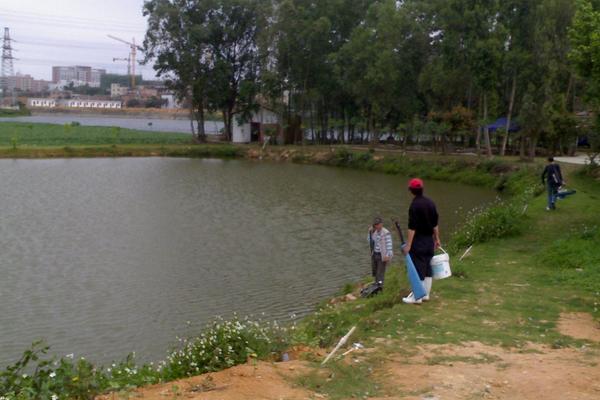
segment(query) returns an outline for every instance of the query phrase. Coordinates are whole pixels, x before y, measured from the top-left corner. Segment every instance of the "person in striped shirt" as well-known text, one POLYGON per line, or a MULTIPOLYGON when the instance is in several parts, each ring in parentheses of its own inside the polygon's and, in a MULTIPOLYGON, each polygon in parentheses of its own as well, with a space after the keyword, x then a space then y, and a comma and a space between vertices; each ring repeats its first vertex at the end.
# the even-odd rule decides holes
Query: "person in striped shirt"
POLYGON ((380 217, 376 217, 373 222, 372 226, 369 227, 368 235, 371 251, 372 277, 373 276, 376 283, 382 287, 384 281, 386 268, 389 264, 393 256, 392 235, 387 229, 383 227, 383 222, 380 217))

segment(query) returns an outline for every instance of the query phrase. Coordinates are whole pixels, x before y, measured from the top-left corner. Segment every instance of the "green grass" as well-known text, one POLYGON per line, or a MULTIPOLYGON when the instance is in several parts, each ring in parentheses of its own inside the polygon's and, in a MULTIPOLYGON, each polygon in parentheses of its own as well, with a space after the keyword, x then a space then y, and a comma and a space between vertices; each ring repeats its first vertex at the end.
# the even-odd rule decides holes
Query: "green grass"
MULTIPOLYGON (((600 182, 571 173, 569 177, 570 186, 578 190, 577 194, 559 203, 556 212, 545 212, 545 196, 541 195, 530 199, 526 214, 521 216, 520 233, 475 245, 470 255, 460 262, 455 255, 451 260, 454 278, 434 282, 431 302, 418 306, 405 305, 400 301, 409 289, 403 266, 396 260, 396 265, 387 272, 385 292, 375 298, 333 305, 325 304, 313 315, 307 318, 299 328, 299 340, 318 345, 331 346, 354 325, 359 326, 351 341, 359 341, 368 346, 381 347, 377 342, 378 338, 385 338, 396 343, 395 348, 410 351, 423 344, 458 344, 472 341, 513 348, 524 348, 530 343, 538 343, 554 348, 587 346, 599 350, 600 344, 564 336, 555 328, 562 312, 587 312, 599 321, 600 287, 600 201, 600 182)), ((466 359, 431 358, 428 362, 434 364, 458 361, 475 363, 495 361, 483 356, 466 359)), ((322 375, 312 374, 307 387, 327 387, 322 375)), ((379 364, 375 356, 364 361, 364 366, 376 369, 379 364)), ((355 378, 351 370, 347 376, 337 378, 350 384, 355 378)))
POLYGON ((18 110, 4 109, 0 109, 0 118, 3 117, 27 116, 31 115, 30 111, 26 108, 22 108, 18 110))
POLYGON ((0 147, 37 147, 114 145, 138 144, 142 145, 159 144, 163 145, 191 143, 192 139, 190 135, 181 133, 149 132, 113 127, 104 127, 84 126, 73 124, 60 125, 6 122, 0 122, 0 147))

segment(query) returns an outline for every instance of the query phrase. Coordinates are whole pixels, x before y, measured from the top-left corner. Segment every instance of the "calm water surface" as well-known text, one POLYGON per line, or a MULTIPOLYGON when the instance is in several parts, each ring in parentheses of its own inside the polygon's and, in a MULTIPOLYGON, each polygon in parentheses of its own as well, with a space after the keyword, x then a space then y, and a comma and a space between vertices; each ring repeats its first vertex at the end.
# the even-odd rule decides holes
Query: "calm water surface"
MULTIPOLYGON (((142 360, 162 360, 177 335, 192 334, 215 315, 264 314, 268 319, 289 320, 291 314, 302 315, 311 311, 316 303, 334 293, 340 287, 369 273, 368 246, 365 237, 366 227, 374 215, 405 217, 409 200, 405 187, 406 178, 327 167, 235 161, 149 158, 132 159, 0 160, 0 367, 16 359, 31 342, 44 337, 57 355, 72 353, 105 363, 135 351, 142 360)), ((436 201, 440 210, 442 235, 449 233, 469 208, 493 200, 493 192, 466 186, 427 181, 427 193, 436 201)))

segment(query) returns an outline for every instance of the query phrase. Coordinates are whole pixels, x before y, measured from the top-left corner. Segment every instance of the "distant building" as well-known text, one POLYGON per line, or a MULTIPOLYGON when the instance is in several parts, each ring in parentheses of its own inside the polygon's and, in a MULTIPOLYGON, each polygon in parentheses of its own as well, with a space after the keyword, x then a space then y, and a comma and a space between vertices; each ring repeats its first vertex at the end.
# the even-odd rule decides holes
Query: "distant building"
POLYGON ((101 76, 107 72, 103 69, 94 69, 89 66, 52 66, 52 80, 54 84, 61 87, 68 86, 73 82, 73 86, 83 86, 88 85, 91 87, 100 87, 101 80, 101 76))
POLYGON ((235 143, 240 143, 263 142, 268 135, 273 135, 278 143, 282 141, 280 133, 280 126, 277 114, 265 108, 261 108, 259 111, 253 114, 250 121, 240 125, 234 117, 232 132, 232 141, 235 143))
POLYGON ((104 69, 92 69, 91 72, 90 78, 90 82, 89 86, 92 87, 100 87, 101 85, 101 77, 106 74, 106 70, 104 69))
POLYGON ((115 109, 121 109, 121 101, 107 100, 98 100, 90 99, 86 100, 80 99, 69 99, 67 100, 63 100, 59 102, 60 106, 70 108, 92 108, 115 109))
POLYGON ((8 90, 14 90, 24 92, 43 92, 48 90, 50 82, 43 80, 36 80, 29 75, 16 74, 18 75, 7 77, 8 90))
POLYGON ((29 108, 40 107, 56 107, 57 101, 56 99, 46 98, 29 98, 27 102, 27 104, 29 108))
POLYGON ((147 98, 158 97, 160 91, 156 88, 147 86, 138 86, 136 89, 138 93, 141 98, 147 98))
POLYGON ((93 99, 64 99, 42 98, 29 98, 27 102, 28 106, 32 108, 39 107, 52 108, 56 107, 75 108, 85 108, 108 109, 120 109, 122 105, 121 101, 93 99))
POLYGON ((112 83, 110 87, 111 98, 124 96, 128 94, 129 88, 125 86, 122 86, 118 83, 112 83))
POLYGON ((165 102, 162 108, 171 109, 177 109, 181 108, 181 103, 177 101, 177 100, 174 94, 170 94, 166 93, 160 96, 163 101, 165 101, 165 102))

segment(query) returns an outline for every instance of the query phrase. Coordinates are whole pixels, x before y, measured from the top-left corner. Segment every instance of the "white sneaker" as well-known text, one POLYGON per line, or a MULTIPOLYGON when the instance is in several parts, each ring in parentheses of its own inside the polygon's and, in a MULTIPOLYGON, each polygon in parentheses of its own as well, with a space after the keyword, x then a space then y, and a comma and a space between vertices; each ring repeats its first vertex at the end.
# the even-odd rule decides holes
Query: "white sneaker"
POLYGON ((416 300, 413 293, 411 292, 408 296, 403 298, 402 301, 407 304, 420 304, 422 303, 422 299, 416 300))

